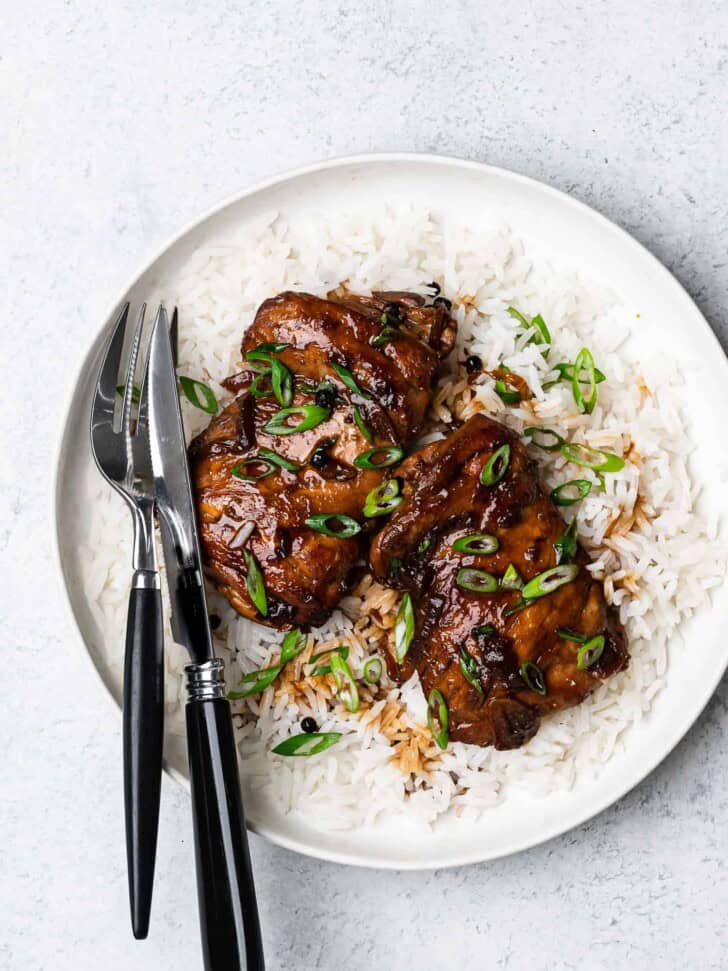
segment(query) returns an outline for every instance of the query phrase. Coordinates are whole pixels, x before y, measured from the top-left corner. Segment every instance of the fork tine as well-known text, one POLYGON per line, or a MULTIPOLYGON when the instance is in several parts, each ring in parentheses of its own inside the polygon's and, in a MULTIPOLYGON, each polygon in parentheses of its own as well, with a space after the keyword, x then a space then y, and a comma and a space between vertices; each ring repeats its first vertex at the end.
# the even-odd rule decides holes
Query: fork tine
POLYGON ((132 345, 130 350, 125 380, 121 422, 121 432, 125 439, 129 461, 129 472, 133 474, 132 463, 131 436, 131 422, 132 406, 134 402, 135 378, 139 348, 143 327, 146 308, 146 303, 143 303, 139 312, 132 345))
MULTIPOLYGON (((149 361, 150 344, 148 341, 139 362, 138 371, 140 375, 139 385, 141 393, 139 407, 137 427, 137 432, 141 429, 144 433, 148 432, 148 402, 147 385, 149 361)), ((160 303, 155 319, 154 327, 163 312, 163 307, 160 303)))
POLYGON ((126 302, 119 313, 100 368, 97 384, 97 389, 93 402, 93 417, 96 422, 105 415, 111 422, 113 418, 117 384, 128 319, 130 304, 126 302))

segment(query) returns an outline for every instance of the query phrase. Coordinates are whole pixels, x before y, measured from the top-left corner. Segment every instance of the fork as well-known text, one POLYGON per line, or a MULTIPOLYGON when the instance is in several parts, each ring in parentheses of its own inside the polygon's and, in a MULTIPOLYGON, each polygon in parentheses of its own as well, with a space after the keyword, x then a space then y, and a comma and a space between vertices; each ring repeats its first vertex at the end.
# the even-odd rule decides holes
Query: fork
POLYGON ((91 441, 94 458, 102 475, 127 503, 134 523, 133 569, 127 619, 123 696, 123 761, 127 862, 132 931, 137 940, 148 936, 158 828, 163 744, 163 637, 161 591, 155 551, 153 482, 149 449, 145 367, 138 364, 146 305, 141 306, 133 338, 123 385, 118 385, 122 353, 128 328, 129 306, 127 302, 118 316, 101 365, 93 399, 91 417, 91 441), (119 393, 122 397, 120 428, 115 429, 114 416, 119 393), (138 403, 137 419, 133 422, 133 406, 138 403), (142 375, 136 385, 137 371, 142 375))

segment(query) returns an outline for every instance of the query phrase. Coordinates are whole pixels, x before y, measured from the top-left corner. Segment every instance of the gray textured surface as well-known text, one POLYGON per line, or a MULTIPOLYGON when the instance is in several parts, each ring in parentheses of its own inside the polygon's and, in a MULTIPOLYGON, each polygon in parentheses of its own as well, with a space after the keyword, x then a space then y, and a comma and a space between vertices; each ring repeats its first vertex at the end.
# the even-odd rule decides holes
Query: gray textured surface
MULTIPOLYGON (((131 942, 127 924, 119 764, 120 723, 85 666, 68 650, 71 638, 47 554, 50 451, 58 431, 71 375, 110 296, 174 229, 217 200, 264 175, 323 157, 362 151, 400 149, 442 152, 489 161, 542 179, 597 207, 647 244, 682 279, 726 344, 728 187, 726 105, 728 14, 723 0, 498 4, 472 0, 354 4, 165 0, 159 4, 0 0, 0 126, 5 136, 0 201, 0 253, 3 272, 3 460, 1 472, 3 585, 0 632, 7 672, 0 711, 0 968, 18 970, 191 969, 200 967, 188 797, 165 780, 152 937, 144 945, 131 942)), ((657 772, 620 804, 566 837, 507 861, 455 871, 404 875, 350 870, 301 858, 252 838, 270 969, 444 969, 476 954, 478 969, 719 968, 728 966, 726 828, 728 812, 727 689, 724 685, 693 732, 657 772)))

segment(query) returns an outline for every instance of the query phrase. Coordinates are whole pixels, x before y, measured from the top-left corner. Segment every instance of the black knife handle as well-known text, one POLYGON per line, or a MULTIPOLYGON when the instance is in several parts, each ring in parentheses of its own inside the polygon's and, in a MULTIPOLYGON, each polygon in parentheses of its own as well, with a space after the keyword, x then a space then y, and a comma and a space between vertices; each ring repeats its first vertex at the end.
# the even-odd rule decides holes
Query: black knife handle
POLYGON ((149 926, 158 830, 163 744, 163 641, 162 608, 158 574, 139 570, 135 575, 129 600, 124 670, 123 737, 124 791, 128 881, 132 928, 135 939, 146 938, 149 926))
POLYGON ((207 971, 264 971, 264 960, 257 905, 242 804, 230 706, 224 695, 221 660, 213 660, 203 664, 187 666, 189 697, 186 708, 188 748, 193 809, 198 891, 204 965, 207 971))

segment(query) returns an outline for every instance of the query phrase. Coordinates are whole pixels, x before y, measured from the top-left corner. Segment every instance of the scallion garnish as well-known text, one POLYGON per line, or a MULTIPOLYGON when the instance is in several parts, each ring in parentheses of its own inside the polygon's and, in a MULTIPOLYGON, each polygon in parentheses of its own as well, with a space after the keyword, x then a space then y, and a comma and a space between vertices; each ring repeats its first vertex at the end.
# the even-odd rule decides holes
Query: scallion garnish
POLYGON ((284 756, 309 756, 319 754, 333 745, 342 737, 342 733, 337 732, 321 733, 315 732, 313 733, 303 733, 287 738, 272 749, 272 753, 284 756))
POLYGON ((496 627, 492 624, 486 624, 475 628, 474 633, 478 635, 489 636, 495 633, 496 627))
POLYGON ((449 737, 449 717, 447 705, 443 695, 438 689, 432 689, 428 698, 428 706, 427 723, 434 740, 440 749, 446 749, 449 737))
POLYGON ((579 566, 575 564, 564 564, 549 569, 539 574, 526 583, 522 590, 522 598, 527 601, 546 596, 562 586, 573 581, 579 572, 579 566))
POLYGON ((557 629, 557 636, 562 639, 571 642, 579 644, 585 644, 588 639, 586 635, 582 635, 565 628, 557 629))
POLYGON ((268 434, 277 435, 288 435, 313 429, 330 417, 330 411, 315 404, 310 404, 285 408, 280 410, 268 421, 263 430, 268 434), (301 415, 301 420, 294 425, 287 424, 290 417, 301 415))
MULTIPOLYGON (((141 399, 141 388, 135 384, 132 386, 131 401, 135 404, 139 404, 141 399)), ((123 398, 126 389, 124 385, 118 385, 116 388, 116 393, 123 398)))
POLYGON ((523 581, 516 567, 511 562, 508 566, 500 581, 500 585, 501 589, 520 590, 523 586, 523 581))
POLYGON ((577 653, 577 670, 586 670, 598 662, 605 648, 605 637, 602 635, 598 635, 585 642, 577 653))
POLYGON ((368 518, 372 518, 388 514, 400 505, 404 497, 399 494, 399 482, 395 479, 390 479, 371 490, 366 497, 362 513, 368 518))
POLYGON ((322 513, 307 517, 305 521, 307 526, 325 535, 342 539, 348 539, 358 534, 362 527, 355 519, 347 515, 334 513, 322 513))
POLYGON ((621 470, 625 464, 623 459, 615 454, 591 448, 582 444, 572 443, 562 443, 560 449, 563 455, 572 463, 599 472, 616 472, 621 470))
POLYGON ((371 395, 360 388, 357 383, 351 371, 346 367, 335 362, 331 362, 331 366, 341 380, 347 388, 360 397, 366 399, 370 399, 371 395))
POLYGON ((470 534, 455 541, 452 546, 452 549, 457 552, 478 555, 488 555, 496 552, 499 547, 499 542, 496 536, 488 534, 470 534))
POLYGON ((564 443, 565 439, 552 429, 536 426, 525 428, 523 434, 529 437, 530 443, 543 450, 549 452, 553 452, 559 449, 564 443), (551 444, 547 444, 547 440, 544 440, 549 436, 553 437, 551 444), (537 440, 538 435, 542 440, 537 440))
MULTIPOLYGON (((381 347, 388 343, 396 340, 401 337, 401 333, 396 328, 389 326, 384 326, 375 336, 370 339, 370 345, 377 347, 381 347)), ((386 317, 386 315, 381 316, 386 317)))
POLYGON ((383 673, 383 662, 377 655, 368 659, 363 666, 363 675, 366 682, 370 684, 375 684, 380 681, 383 673))
POLYGON ((272 450, 261 447, 258 451, 258 456, 269 461, 278 466, 290 472, 297 472, 301 470, 301 466, 285 458, 272 450))
POLYGON ((497 590, 498 586, 498 582, 495 576, 487 572, 471 568, 461 568, 456 575, 456 584, 463 589, 477 593, 491 593, 497 590))
MULTIPOLYGON (((348 645, 342 645, 337 647, 325 650, 314 655, 309 659, 308 663, 313 664, 325 657, 329 657, 332 655, 337 655, 341 657, 345 660, 348 659, 350 649, 348 645)), ((331 673, 331 667, 329 661, 327 663, 314 667, 309 673, 313 676, 322 676, 331 673)))
POLYGON ((493 485, 500 481, 504 476, 507 470, 510 460, 510 444, 505 444, 497 449, 491 456, 482 470, 480 480, 483 485, 493 485))
POLYGON ((199 409, 209 414, 216 414, 218 410, 218 403, 215 395, 211 388, 202 382, 192 378, 180 375, 179 380, 181 388, 190 403, 199 409))
POLYGON ((331 672, 334 678, 338 696, 349 711, 355 713, 359 707, 359 694, 357 685, 347 661, 338 654, 333 654, 330 661, 331 672))
POLYGON ((250 394, 257 398, 271 397, 273 394, 270 369, 258 374, 251 383, 248 390, 250 394))
POLYGON ((250 672, 242 677, 237 690, 228 692, 227 699, 234 700, 240 700, 262 692, 273 682, 283 668, 283 662, 269 668, 250 672))
POLYGON ((573 558, 577 549, 577 520, 575 517, 572 522, 561 536, 555 541, 554 546, 558 565, 570 562, 573 558))
POLYGON ((547 688, 544 673, 538 665, 532 662, 528 661, 520 665, 520 673, 523 680, 529 689, 543 696, 547 695, 547 688))
POLYGON ((388 575, 391 577, 395 577, 397 573, 398 573, 402 566, 402 562, 400 558, 392 557, 389 563, 388 575))
POLYGON ((274 395, 281 406, 286 407, 290 406, 293 399, 293 376, 290 370, 278 359, 272 359, 271 382, 274 395))
MULTIPOLYGON (((574 364, 565 362, 554 364, 552 370, 558 372, 559 377, 552 381, 546 382, 542 386, 545 390, 562 380, 572 383, 574 375, 574 364)), ((594 372, 595 379, 597 384, 604 382, 606 378, 605 374, 595 367, 594 372)))
POLYGON ((395 658, 397 663, 401 664, 409 650, 414 637, 415 627, 415 619, 410 594, 405 592, 399 607, 394 628, 395 646, 395 658))
POLYGON ((579 412, 591 414, 596 404, 598 395, 595 364, 591 352, 586 348, 582 348, 576 358, 572 378, 572 392, 579 412), (588 387, 586 395, 582 387, 582 382, 588 387), (581 380, 581 374, 586 371, 586 380, 581 380))
POLYGON ((286 343, 277 343, 267 342, 258 345, 250 351, 246 352, 245 357, 247 361, 263 361, 271 364, 271 355, 279 352, 287 348, 290 345, 286 343))
POLYGON ((591 492, 592 484, 589 480, 579 479, 568 481, 553 489, 551 493, 551 497, 555 504, 559 506, 565 506, 572 505, 586 497, 591 492))
POLYGON ((256 607, 261 616, 267 617, 268 613, 267 595, 263 577, 259 564, 254 555, 247 550, 243 550, 243 553, 247 568, 246 584, 247 590, 251 600, 256 607))
POLYGON ((404 450, 398 446, 379 446, 362 452, 354 458, 354 465, 362 469, 382 469, 396 464, 404 458, 404 450))
MULTIPOLYGON (((542 344, 551 345, 551 335, 542 315, 538 314, 529 321, 524 315, 512 306, 507 308, 508 314, 513 318, 519 321, 523 328, 527 330, 533 327, 535 332, 529 340, 528 343, 542 344)), ((548 348, 543 353, 545 358, 548 354, 548 348)))
POLYGON ((512 405, 513 404, 518 404, 521 400, 521 395, 519 391, 510 389, 502 379, 497 379, 495 382, 495 391, 504 403, 512 405))
POLYGON ((281 664, 285 664, 302 652, 306 645, 307 641, 306 635, 299 628, 294 628, 286 634, 282 643, 280 659, 281 664))
POLYGON ((353 413, 355 422, 359 430, 363 436, 369 443, 373 443, 374 437, 371 430, 365 422, 360 410, 358 406, 354 406, 353 413))
POLYGON ((230 474, 239 479, 246 481, 258 481, 274 473, 276 470, 275 464, 269 460, 254 456, 236 463, 230 470, 230 474), (263 470, 257 474, 244 471, 249 468, 255 468, 257 466, 263 470))
POLYGON ((461 672, 468 683, 477 690, 479 694, 483 695, 484 691, 479 679, 479 667, 475 658, 469 653, 465 647, 461 647, 459 654, 459 665, 461 672))
POLYGON ((432 544, 432 538, 425 536, 418 544, 416 550, 417 554, 422 554, 428 550, 432 544))

